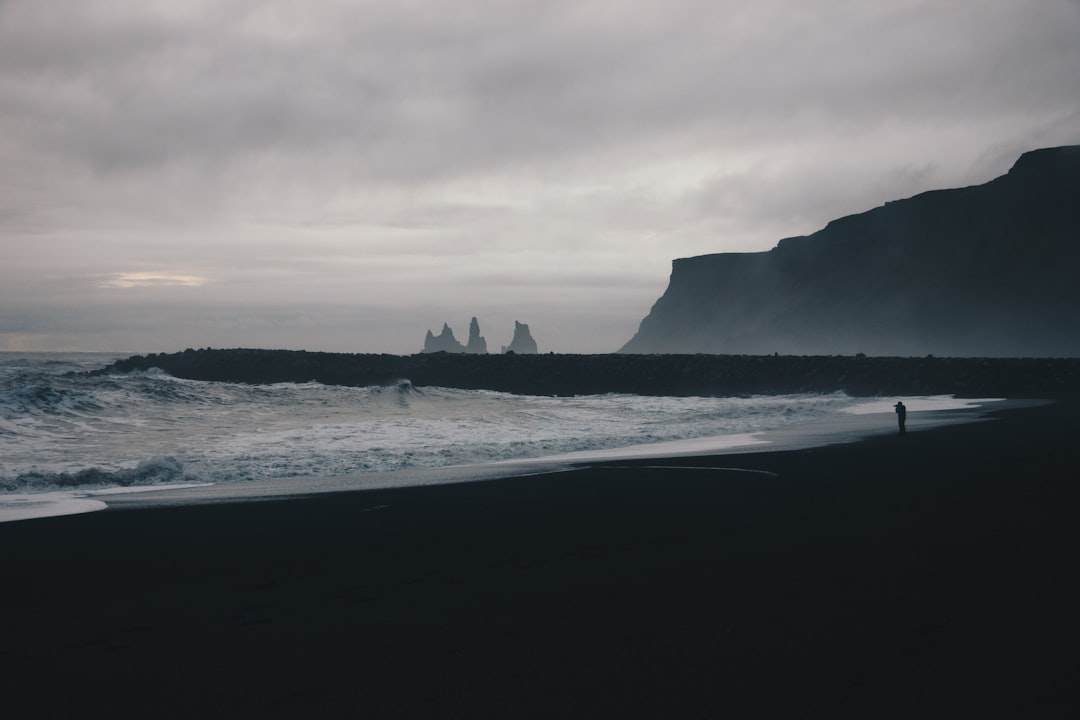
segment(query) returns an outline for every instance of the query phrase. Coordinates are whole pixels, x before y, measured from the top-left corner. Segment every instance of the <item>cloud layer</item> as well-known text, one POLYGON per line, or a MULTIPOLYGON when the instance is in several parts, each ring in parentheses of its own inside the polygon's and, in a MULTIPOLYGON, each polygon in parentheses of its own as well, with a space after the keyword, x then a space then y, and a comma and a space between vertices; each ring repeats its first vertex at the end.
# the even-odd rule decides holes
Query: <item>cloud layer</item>
POLYGON ((428 327, 466 327, 471 314, 493 331, 526 320, 545 351, 611 351, 627 340, 664 286, 672 258, 705 253, 767 249, 783 236, 813 232, 830 219, 925 190, 981 182, 1004 172, 1024 149, 1080 142, 1080 4, 1074 0, 901 0, 596 2, 344 2, 0 0, 0 347, 172 350, 184 346, 239 344, 365 351, 414 352, 428 327))

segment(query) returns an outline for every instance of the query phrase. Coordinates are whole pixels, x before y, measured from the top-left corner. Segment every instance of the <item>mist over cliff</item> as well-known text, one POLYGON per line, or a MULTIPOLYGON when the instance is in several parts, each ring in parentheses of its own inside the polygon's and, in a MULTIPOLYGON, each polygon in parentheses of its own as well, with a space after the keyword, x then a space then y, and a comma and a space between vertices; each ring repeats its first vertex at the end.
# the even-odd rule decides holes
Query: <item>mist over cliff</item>
POLYGON ((834 354, 988 356, 1079 356, 1080 352, 1080 296, 1075 287, 1080 274, 1080 145, 1025 152, 1007 174, 979 186, 928 192, 834 221, 812 235, 785 239, 769 252, 725 253, 675 260, 668 288, 620 353, 834 354))

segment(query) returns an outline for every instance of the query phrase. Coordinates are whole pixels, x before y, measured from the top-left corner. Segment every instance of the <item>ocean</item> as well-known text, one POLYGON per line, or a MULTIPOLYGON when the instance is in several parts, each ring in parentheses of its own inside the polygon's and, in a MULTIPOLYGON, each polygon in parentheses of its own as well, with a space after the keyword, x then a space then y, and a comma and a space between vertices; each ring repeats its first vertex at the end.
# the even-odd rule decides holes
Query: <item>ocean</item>
MULTIPOLYGON (((630 448, 713 438, 731 445, 754 442, 753 434, 844 414, 888 411, 886 400, 834 394, 733 397, 654 397, 612 394, 568 397, 526 396, 496 392, 413 386, 406 378, 389 387, 342 387, 316 383, 257 385, 181 380, 156 370, 129 374, 87 375, 128 354, 90 353, 0 353, 0 506, 34 494, 198 484, 247 483, 258 479, 362 476, 388 472, 475 465, 539 458, 584 458, 597 453, 633 454, 630 448)), ((948 407, 948 398, 940 399, 935 407, 948 407)))

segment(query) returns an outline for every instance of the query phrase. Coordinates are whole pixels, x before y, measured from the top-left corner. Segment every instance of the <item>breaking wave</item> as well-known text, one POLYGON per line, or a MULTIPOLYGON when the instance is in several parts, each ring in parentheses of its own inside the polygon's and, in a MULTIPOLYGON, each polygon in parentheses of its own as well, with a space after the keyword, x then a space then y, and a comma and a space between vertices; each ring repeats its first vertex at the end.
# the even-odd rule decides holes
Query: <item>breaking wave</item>
POLYGON ((0 490, 7 492, 25 492, 48 491, 79 488, 148 486, 187 482, 195 482, 199 479, 184 472, 183 463, 169 456, 143 460, 135 467, 130 469, 110 470, 94 467, 68 473, 30 472, 21 474, 10 480, 0 479, 0 490))
POLYGON ((414 386, 404 377, 383 386, 356 387, 328 386, 314 382, 255 385, 177 379, 158 370, 118 375, 89 375, 78 371, 106 366, 108 356, 17 355, 0 353, 0 490, 7 492, 199 482, 221 483, 280 477, 332 476, 521 459, 762 431, 838 413, 856 402, 844 394, 741 397, 663 397, 624 395, 561 397, 513 395, 501 392, 414 386))

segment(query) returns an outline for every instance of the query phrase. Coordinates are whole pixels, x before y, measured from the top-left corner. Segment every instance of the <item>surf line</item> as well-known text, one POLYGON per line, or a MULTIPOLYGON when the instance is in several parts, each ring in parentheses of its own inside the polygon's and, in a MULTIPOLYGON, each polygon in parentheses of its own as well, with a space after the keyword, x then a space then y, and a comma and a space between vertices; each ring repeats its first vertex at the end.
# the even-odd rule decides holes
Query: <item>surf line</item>
POLYGON ((663 465, 650 465, 636 466, 606 466, 609 467, 616 467, 620 469, 636 469, 640 468, 644 469, 683 470, 714 471, 724 471, 750 473, 764 475, 775 478, 779 478, 779 474, 771 471, 747 468, 727 467, 701 466, 663 465))

